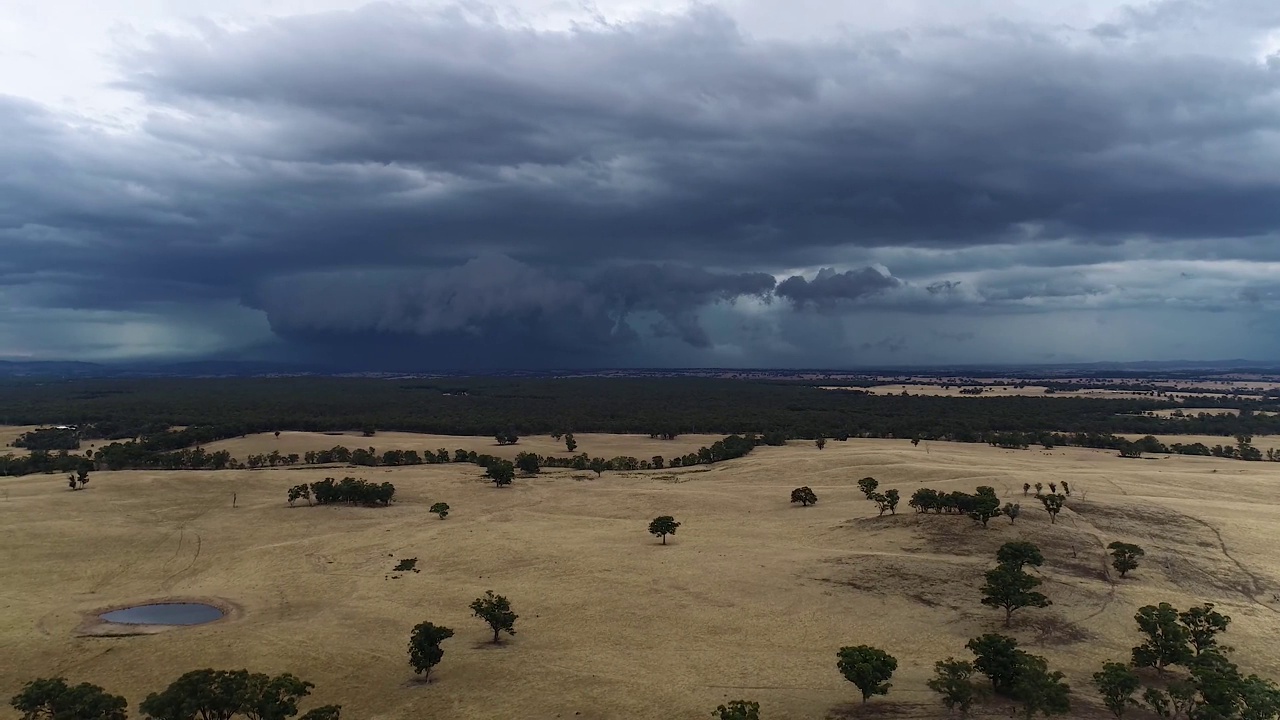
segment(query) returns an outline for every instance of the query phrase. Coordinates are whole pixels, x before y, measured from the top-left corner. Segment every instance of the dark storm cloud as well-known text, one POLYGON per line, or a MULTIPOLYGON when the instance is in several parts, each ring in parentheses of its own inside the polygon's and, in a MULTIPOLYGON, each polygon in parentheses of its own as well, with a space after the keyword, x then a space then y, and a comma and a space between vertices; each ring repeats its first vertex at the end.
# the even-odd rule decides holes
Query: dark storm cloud
MULTIPOLYGON (((799 42, 749 38, 715 7, 633 23, 549 31, 504 26, 461 6, 433 12, 380 3, 356 11, 281 18, 247 28, 202 27, 188 34, 159 35, 119 56, 122 87, 138 92, 148 111, 139 129, 108 128, 0 96, 0 288, 36 307, 128 310, 142 305, 236 300, 265 313, 278 337, 339 347, 352 338, 406 341, 441 355, 466 346, 468 357, 513 348, 514 337, 548 358, 657 340, 700 349, 718 345, 702 314, 741 298, 784 298, 773 310, 898 307, 920 312, 1016 303, 1158 302, 1158 291, 1109 268, 1102 279, 1078 267, 1133 260, 1134 237, 1155 253, 1217 260, 1274 257, 1280 217, 1279 63, 1234 54, 1182 52, 1161 42, 1218 17, 1211 4, 1168 2, 1123 14, 1107 26, 1077 31, 1019 26, 940 28, 799 42), (857 254, 903 251, 886 275, 857 254), (794 274, 774 288, 773 271, 831 266, 811 278, 794 274)), ((1186 291, 1187 306, 1269 298, 1213 278, 1186 291)), ((1269 3, 1232 3, 1232 28, 1280 24, 1269 3)))
POLYGON ((765 297, 774 287, 773 277, 762 273, 716 273, 700 269, 666 265, 630 265, 577 274, 534 267, 501 255, 489 254, 450 269, 310 273, 274 278, 259 285, 245 302, 266 312, 273 330, 284 335, 337 336, 369 332, 394 336, 501 337, 526 348, 548 346, 596 353, 609 346, 633 344, 638 338, 627 319, 637 316, 655 318, 652 327, 658 337, 674 337, 697 348, 710 345, 696 313, 706 305, 747 296, 765 297))
POLYGON ((900 285, 901 281, 891 276, 886 275, 871 267, 840 272, 832 268, 822 268, 813 280, 807 280, 801 276, 792 276, 779 283, 775 292, 778 296, 789 300, 798 308, 813 307, 830 309, 836 307, 843 301, 857 300, 900 285))

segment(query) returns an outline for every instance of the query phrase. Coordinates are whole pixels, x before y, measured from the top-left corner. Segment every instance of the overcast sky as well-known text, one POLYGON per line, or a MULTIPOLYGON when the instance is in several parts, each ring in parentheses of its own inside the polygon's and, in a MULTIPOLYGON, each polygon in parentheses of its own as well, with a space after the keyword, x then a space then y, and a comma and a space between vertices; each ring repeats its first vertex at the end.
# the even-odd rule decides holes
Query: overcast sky
POLYGON ((268 358, 319 361, 364 367, 830 366, 1246 358, 1280 361, 1280 4, 1270 0, 1073 1, 1017 0, 724 0, 695 4, 666 0, 373 3, 327 0, 10 0, 0 6, 0 359, 268 358))

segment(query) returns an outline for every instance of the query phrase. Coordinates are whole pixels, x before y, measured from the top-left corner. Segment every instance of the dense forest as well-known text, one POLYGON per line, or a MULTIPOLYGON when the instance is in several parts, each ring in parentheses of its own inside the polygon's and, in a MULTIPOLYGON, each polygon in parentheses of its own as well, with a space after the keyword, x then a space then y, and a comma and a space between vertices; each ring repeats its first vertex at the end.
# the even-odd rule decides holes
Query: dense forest
MULTIPOLYGON (((690 378, 594 378, 548 379, 478 378, 433 380, 295 377, 289 378, 0 381, 0 424, 79 425, 82 438, 124 439, 157 432, 175 425, 202 427, 200 442, 247 433, 280 430, 332 431, 364 428, 464 435, 489 435, 509 430, 522 434, 543 434, 557 431, 718 433, 782 431, 793 437, 851 435, 940 438, 979 440, 988 431, 1238 435, 1280 434, 1280 416, 1256 414, 1169 419, 1141 415, 1145 411, 1179 406, 1168 399, 1118 400, 1024 397, 964 398, 872 395, 850 390, 830 391, 793 383, 690 378)), ((1260 411, 1276 403, 1237 400, 1232 405, 1260 411)), ((173 438, 188 445, 191 438, 173 438)))

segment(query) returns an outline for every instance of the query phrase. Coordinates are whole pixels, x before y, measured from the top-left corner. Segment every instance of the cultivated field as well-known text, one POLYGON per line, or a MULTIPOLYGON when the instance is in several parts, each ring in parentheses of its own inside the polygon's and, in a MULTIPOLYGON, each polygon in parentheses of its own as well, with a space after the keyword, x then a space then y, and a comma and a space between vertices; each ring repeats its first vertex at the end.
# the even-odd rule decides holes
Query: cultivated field
MULTIPOLYGON (((1105 659, 1123 659, 1138 639, 1132 616, 1141 604, 1215 602, 1235 620, 1226 638, 1244 670, 1280 678, 1280 559, 1273 542, 1280 532, 1280 464, 1183 457, 1133 461, 1086 449, 1010 451, 979 445, 854 439, 819 451, 810 443, 760 448, 744 459, 685 470, 594 474, 555 470, 498 490, 472 465, 202 472, 100 472, 84 491, 69 492, 59 475, 0 479, 0 697, 7 698, 27 679, 55 674, 95 682, 136 702, 189 669, 208 667, 294 673, 318 684, 304 708, 336 701, 351 718, 515 719, 699 719, 728 698, 756 699, 770 720, 877 716, 938 719, 946 714, 924 684, 936 659, 967 656, 965 640, 1001 628, 1001 613, 978 604, 980 579, 1001 542, 1022 538, 1040 543, 1049 562, 1041 571, 1053 607, 1017 613, 1012 633, 1067 674, 1075 692, 1072 717, 1099 717, 1087 677, 1105 659), (74 630, 94 609, 164 597, 218 597, 240 608, 237 617, 210 625, 132 638, 77 637, 74 630), (922 484, 950 491, 989 484, 1025 509, 1016 525, 998 517, 986 530, 962 517, 916 516, 905 501, 922 484), (286 506, 286 487, 342 473, 396 484, 398 502, 386 509, 286 506), (837 648, 864 643, 885 648, 901 662, 891 694, 860 710, 856 691, 835 669, 837 648), (416 682, 405 660, 408 630, 424 619, 456 629, 430 685, 416 682), (489 588, 508 596, 520 616, 517 635, 496 648, 466 605, 489 588), (1021 491, 1022 482, 1070 481, 1074 494, 1056 525, 1021 491), (1101 547, 1115 539, 1139 543, 1148 553, 1141 568, 1123 582, 1110 572, 1101 547), (904 495, 898 516, 879 517, 855 486, 867 474, 904 495), (684 524, 666 547, 644 532, 648 519, 670 513, 684 524), (821 501, 808 509, 788 504, 790 489, 811 486, 821 501), (422 573, 392 573, 397 559, 416 557, 422 573), (454 512, 443 522, 426 511, 433 501, 447 501, 454 512)), ((579 437, 591 454, 674 455, 693 441, 579 437)), ((462 441, 404 437, 416 449, 467 447, 462 441)), ((256 437, 240 441, 264 451, 295 438, 256 437)), ((340 444, 320 435, 284 453, 340 444)), ((518 448, 558 447, 548 439, 522 439, 518 448)), ((387 450, 390 433, 366 441, 387 450)))

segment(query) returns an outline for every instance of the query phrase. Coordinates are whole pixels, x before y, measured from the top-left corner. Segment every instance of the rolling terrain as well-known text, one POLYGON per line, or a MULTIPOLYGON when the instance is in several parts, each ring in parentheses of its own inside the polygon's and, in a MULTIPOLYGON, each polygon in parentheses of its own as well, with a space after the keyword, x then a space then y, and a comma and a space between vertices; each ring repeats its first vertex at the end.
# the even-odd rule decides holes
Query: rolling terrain
MULTIPOLYGON (((936 659, 968 657, 967 638, 1002 629, 1002 612, 979 605, 979 587, 1000 543, 1019 538, 1039 543, 1048 561, 1039 571, 1052 607, 1015 613, 1011 634, 1069 676, 1075 717, 1103 717, 1087 678, 1106 659, 1125 659, 1138 638, 1132 615, 1142 604, 1214 602, 1235 620, 1225 640, 1244 670, 1280 678, 1280 559, 1273 551, 1280 524, 1280 465, 1194 457, 1124 460, 1112 452, 1072 448, 1014 451, 970 444, 855 440, 758 448, 747 458, 695 468, 624 473, 553 470, 497 490, 470 464, 375 468, 298 468, 210 472, 96 472, 87 490, 70 492, 59 475, 0 478, 0 696, 9 697, 28 679, 55 674, 96 683, 136 703, 187 670, 205 667, 295 673, 318 686, 304 708, 334 702, 353 718, 701 718, 726 699, 754 698, 770 720, 862 716, 941 718, 947 714, 924 684, 936 659), (216 598, 236 608, 235 617, 213 624, 138 637, 80 637, 76 630, 93 610, 159 598, 216 598), (905 503, 917 487, 970 491, 983 484, 1024 508, 1017 522, 998 517, 986 529, 961 516, 918 516, 905 503), (397 485, 397 502, 386 508, 287 506, 287 487, 343 474, 397 485), (883 648, 900 660, 890 694, 859 709, 857 692, 834 668, 837 648, 865 643, 883 648), (408 631, 423 619, 455 629, 429 685, 417 681, 405 661, 408 631), (489 588, 512 599, 519 633, 497 647, 466 605, 489 588), (1066 481, 1074 491, 1056 525, 1022 489, 1022 483, 1066 481), (1137 543, 1148 551, 1141 567, 1123 581, 1108 567, 1103 547, 1113 539, 1137 543), (866 475, 903 494, 897 514, 880 517, 855 484, 866 475), (665 513, 684 523, 665 547, 646 532, 647 521, 665 513), (821 501, 808 509, 788 504, 789 491, 800 484, 812 487, 821 501), (437 500, 454 509, 445 521, 426 511, 437 500), (404 558, 418 558, 419 573, 391 571, 404 558)), ((515 447, 496 448, 491 440, 382 434, 370 439, 298 433, 224 441, 234 453, 319 450, 336 444, 410 448, 457 447, 493 452, 563 448, 548 438, 525 438, 515 447)), ((691 436, 667 442, 640 437, 579 435, 580 450, 596 455, 672 456, 704 441, 691 436)), ((992 703, 976 715, 1008 716, 1008 707, 992 703)))

